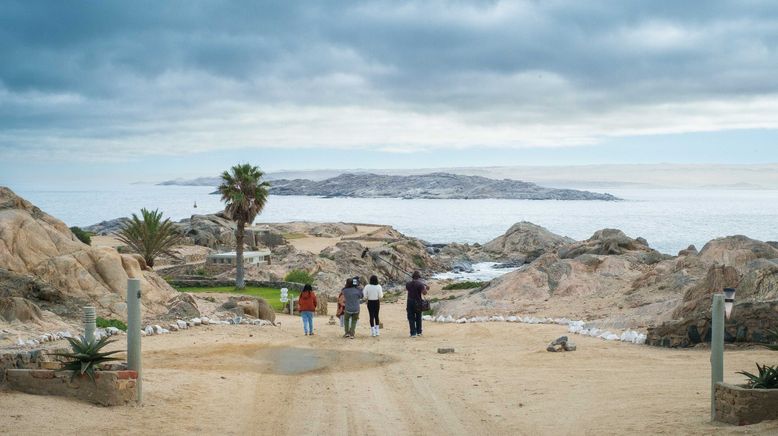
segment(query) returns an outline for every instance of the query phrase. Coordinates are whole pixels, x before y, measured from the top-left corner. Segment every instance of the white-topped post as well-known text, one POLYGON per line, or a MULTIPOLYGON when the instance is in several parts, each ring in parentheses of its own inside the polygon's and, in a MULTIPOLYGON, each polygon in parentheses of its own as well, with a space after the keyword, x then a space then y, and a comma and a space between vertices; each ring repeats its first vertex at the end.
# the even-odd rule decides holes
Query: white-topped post
POLYGON ((84 306, 83 311, 84 338, 86 342, 92 343, 96 340, 94 336, 96 328, 96 312, 95 307, 91 306, 84 306))

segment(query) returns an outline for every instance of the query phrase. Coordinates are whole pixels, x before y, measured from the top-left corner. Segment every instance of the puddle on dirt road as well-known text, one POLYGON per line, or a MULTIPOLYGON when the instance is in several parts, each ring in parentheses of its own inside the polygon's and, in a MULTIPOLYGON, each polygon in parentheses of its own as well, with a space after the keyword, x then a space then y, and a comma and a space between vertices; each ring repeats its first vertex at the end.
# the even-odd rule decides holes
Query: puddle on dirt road
POLYGON ((342 371, 357 370, 382 365, 391 362, 391 358, 384 355, 367 352, 336 350, 283 347, 275 347, 271 348, 264 348, 252 353, 252 357, 258 360, 266 372, 282 375, 293 375, 331 370, 342 371))

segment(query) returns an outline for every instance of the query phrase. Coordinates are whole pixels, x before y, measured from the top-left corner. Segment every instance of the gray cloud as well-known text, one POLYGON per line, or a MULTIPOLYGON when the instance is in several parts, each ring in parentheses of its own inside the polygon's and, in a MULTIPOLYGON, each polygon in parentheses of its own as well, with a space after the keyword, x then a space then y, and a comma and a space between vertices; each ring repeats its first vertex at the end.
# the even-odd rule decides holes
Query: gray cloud
POLYGON ((4 2, 0 23, 0 155, 25 151, 42 155, 69 154, 76 150, 92 155, 159 152, 163 148, 172 153, 229 146, 296 146, 375 147, 402 150, 456 146, 546 146, 595 142, 604 136, 742 128, 778 128, 778 122, 764 113, 778 109, 778 9, 771 1, 656 2, 637 3, 557 1, 497 2, 492 1, 264 2, 189 1, 157 2, 4 2))

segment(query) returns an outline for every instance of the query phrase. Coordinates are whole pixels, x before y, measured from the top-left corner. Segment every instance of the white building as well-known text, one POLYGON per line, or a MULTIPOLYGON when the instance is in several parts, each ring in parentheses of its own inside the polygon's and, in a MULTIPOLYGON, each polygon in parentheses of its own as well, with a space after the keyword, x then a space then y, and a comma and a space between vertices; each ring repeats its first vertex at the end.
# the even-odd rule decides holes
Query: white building
MULTIPOLYGON (((209 254, 206 259, 206 264, 225 265, 235 265, 237 253, 233 251, 233 252, 218 253, 214 254, 209 254)), ((243 253, 244 265, 258 264, 262 262, 270 263, 270 258, 271 252, 268 250, 264 250, 260 251, 246 251, 243 253)))

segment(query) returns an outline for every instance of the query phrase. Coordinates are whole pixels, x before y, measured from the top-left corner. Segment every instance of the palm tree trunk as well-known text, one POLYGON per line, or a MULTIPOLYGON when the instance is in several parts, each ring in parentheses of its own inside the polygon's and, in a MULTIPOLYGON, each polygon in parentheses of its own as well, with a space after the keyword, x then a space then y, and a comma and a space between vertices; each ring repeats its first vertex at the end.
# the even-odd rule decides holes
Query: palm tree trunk
POLYGON ((236 289, 245 289, 244 272, 244 261, 243 257, 244 247, 244 234, 245 220, 238 220, 237 224, 236 245, 236 289))

